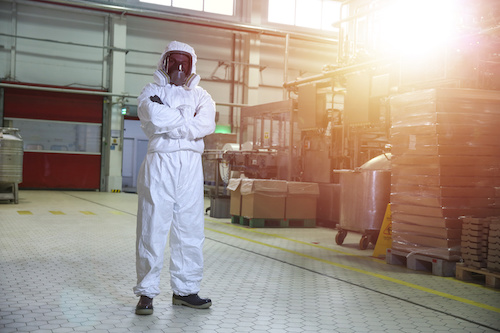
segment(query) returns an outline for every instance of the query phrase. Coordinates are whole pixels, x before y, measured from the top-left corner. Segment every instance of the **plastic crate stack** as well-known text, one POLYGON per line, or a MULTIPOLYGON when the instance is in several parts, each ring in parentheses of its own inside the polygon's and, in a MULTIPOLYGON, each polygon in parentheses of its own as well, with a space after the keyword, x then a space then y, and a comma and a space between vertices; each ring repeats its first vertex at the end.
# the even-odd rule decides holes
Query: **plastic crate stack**
POLYGON ((488 237, 490 226, 490 219, 486 218, 482 218, 464 217, 462 220, 462 233, 461 254, 464 264, 469 267, 480 268, 487 268, 488 252, 488 237))
POLYGON ((393 248, 402 251, 421 254, 452 261, 460 261, 461 235, 462 223, 460 216, 486 217, 493 216, 500 216, 500 97, 498 92, 492 91, 465 89, 432 89, 399 95, 391 99, 391 143, 392 147, 391 190, 392 225, 393 248))
POLYGON ((500 272, 500 217, 496 217, 491 220, 489 233, 488 240, 488 251, 487 268, 492 271, 500 272))

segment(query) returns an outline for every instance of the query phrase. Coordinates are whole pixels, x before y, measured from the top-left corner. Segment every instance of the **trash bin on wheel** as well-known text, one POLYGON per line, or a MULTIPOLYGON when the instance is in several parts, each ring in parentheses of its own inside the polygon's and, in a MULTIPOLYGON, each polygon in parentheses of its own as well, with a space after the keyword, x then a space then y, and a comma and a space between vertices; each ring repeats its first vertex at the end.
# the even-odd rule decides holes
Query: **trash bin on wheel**
POLYGON ((334 170, 339 174, 340 186, 340 214, 339 223, 337 226, 338 231, 335 240, 338 245, 342 245, 349 231, 363 234, 359 243, 359 248, 363 250, 367 248, 370 243, 376 243, 383 220, 387 205, 390 201, 391 175, 391 154, 382 154, 368 161, 360 167, 353 170, 334 170))

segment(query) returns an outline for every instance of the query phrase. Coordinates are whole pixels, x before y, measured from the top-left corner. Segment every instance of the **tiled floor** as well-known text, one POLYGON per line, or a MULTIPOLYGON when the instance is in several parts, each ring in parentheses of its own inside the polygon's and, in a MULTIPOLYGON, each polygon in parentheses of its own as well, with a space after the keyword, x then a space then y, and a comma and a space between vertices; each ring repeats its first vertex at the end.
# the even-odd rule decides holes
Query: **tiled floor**
POLYGON ((407 332, 500 332, 500 291, 479 285, 412 270, 372 258, 370 249, 362 251, 357 248, 360 235, 348 234, 343 246, 336 245, 334 239, 337 231, 323 228, 294 228, 252 229, 232 224, 229 219, 206 218, 205 271, 201 295, 211 297, 214 304, 208 311, 172 306, 167 269, 163 272, 162 287, 163 293, 155 299, 155 313, 150 316, 136 316, 133 311, 137 301, 131 290, 135 282, 135 227, 137 195, 128 193, 21 191, 19 204, 0 203, 0 332, 214 332, 218 333, 245 332, 277 333, 282 332, 407 332))

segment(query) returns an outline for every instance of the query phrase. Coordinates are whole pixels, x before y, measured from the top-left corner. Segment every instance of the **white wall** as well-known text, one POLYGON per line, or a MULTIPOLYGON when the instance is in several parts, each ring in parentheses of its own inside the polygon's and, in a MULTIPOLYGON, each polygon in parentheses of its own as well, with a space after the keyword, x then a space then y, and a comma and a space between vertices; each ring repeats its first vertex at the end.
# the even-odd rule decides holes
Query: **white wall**
MULTIPOLYGON (((109 13, 31 2, 0 1, 0 31, 8 36, 0 36, 0 78, 10 80, 28 83, 100 89, 109 89, 108 22, 109 13)), ((248 34, 213 28, 126 15, 127 35, 126 46, 129 51, 126 56, 125 90, 131 95, 138 95, 146 83, 150 82, 160 54, 170 40, 178 40, 191 44, 195 49, 199 57, 197 69, 202 78, 202 85, 212 96, 217 103, 230 103, 230 83, 216 80, 231 80, 230 69, 226 73, 224 65, 217 69, 220 60, 229 65, 234 34, 236 41, 236 61, 246 62, 247 53, 242 47, 248 34)), ((282 87, 284 79, 285 39, 281 37, 262 35, 260 46, 260 63, 262 67, 258 100, 252 104, 266 103, 282 100, 284 95, 282 87)), ((288 79, 293 80, 302 72, 302 76, 317 74, 325 64, 334 62, 336 55, 335 46, 316 42, 309 42, 290 38, 288 79)), ((236 65, 236 79, 241 81, 235 86, 235 103, 243 103, 244 89, 243 81, 244 65, 236 65)), ((229 107, 220 106, 218 110, 220 114, 219 123, 228 124, 229 107)), ((135 99, 128 99, 127 104, 135 104, 135 99)))
MULTIPOLYGON (((281 101, 286 94, 283 88, 286 50, 284 35, 248 32, 237 29, 210 27, 191 24, 193 20, 183 23, 166 20, 164 15, 157 18, 145 17, 138 11, 133 16, 124 11, 105 11, 113 7, 78 8, 81 6, 66 6, 71 0, 51 3, 25 0, 0 0, 0 82, 10 81, 35 85, 45 85, 102 90, 129 94, 125 104, 134 105, 143 87, 152 80, 161 53, 170 41, 177 40, 187 43, 194 47, 198 56, 197 72, 202 78, 201 84, 212 96, 216 103, 223 104, 231 103, 252 105, 281 101), (249 58, 258 60, 260 68, 258 80, 254 69, 248 76, 249 58), (235 84, 231 84, 231 69, 233 46, 235 57, 235 84), (250 50, 245 47, 250 39, 255 46, 250 50), (111 45, 121 45, 119 50, 113 49, 111 45), (118 27, 121 32, 113 34, 113 29, 118 27), (124 66, 121 61, 123 53, 125 57, 124 66), (229 97, 234 89, 234 98, 229 97)), ((307 76, 320 73, 324 65, 334 62, 337 46, 322 42, 315 42, 298 39, 291 32, 288 53, 288 82, 300 75, 307 76)), ((103 171, 101 177, 107 177, 101 183, 106 190, 119 189, 123 174, 118 166, 124 161, 120 147, 116 148, 110 143, 116 132, 123 132, 123 128, 115 121, 121 118, 119 99, 116 95, 110 104, 104 104, 103 141, 103 171)), ((255 26, 266 21, 258 15, 265 16, 267 0, 236 0, 238 16, 233 19, 233 24, 245 24, 255 26)), ((219 125, 231 125, 230 106, 218 105, 219 125)), ((233 128, 239 128, 240 107, 233 107, 233 128)), ((138 5, 136 1, 110 1, 100 3, 138 5)), ((207 19, 216 24, 215 17, 198 17, 202 20, 207 19)), ((195 12, 176 12, 175 15, 184 14, 195 15, 195 12)), ((0 108, 0 117, 4 114, 0 108)))
POLYGON ((5 34, 16 35, 24 38, 1 37, 0 42, 4 46, 0 50, 0 76, 22 82, 64 86, 73 85, 92 88, 101 88, 106 85, 102 82, 104 67, 104 49, 105 17, 101 14, 63 10, 58 8, 33 6, 29 4, 17 3, 17 15, 11 18, 12 2, 0 2, 0 31, 5 34), (89 47, 51 42, 52 41, 89 45, 89 47))

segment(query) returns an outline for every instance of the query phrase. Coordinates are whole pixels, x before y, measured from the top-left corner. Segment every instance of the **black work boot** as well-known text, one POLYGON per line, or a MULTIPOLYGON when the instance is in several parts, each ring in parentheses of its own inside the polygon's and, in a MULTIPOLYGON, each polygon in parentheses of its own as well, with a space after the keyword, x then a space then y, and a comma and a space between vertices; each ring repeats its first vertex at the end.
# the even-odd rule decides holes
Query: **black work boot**
POLYGON ((149 315, 153 314, 153 298, 150 298, 146 296, 140 296, 140 299, 136 307, 135 313, 138 315, 149 315))
POLYGON ((182 305, 198 309, 205 309, 209 308, 212 304, 211 300, 207 298, 208 299, 203 299, 198 296, 198 294, 193 294, 186 296, 181 296, 174 294, 173 293, 172 301, 174 305, 182 305))

